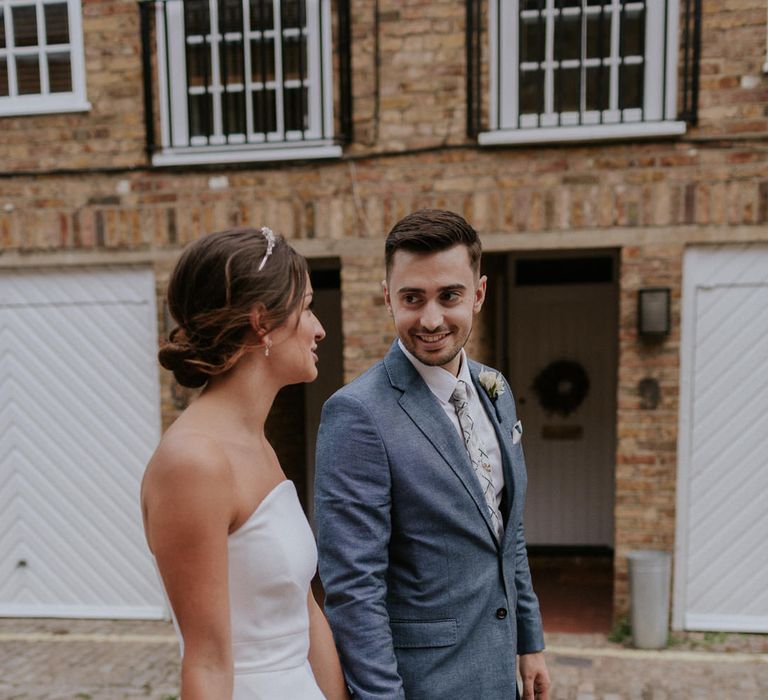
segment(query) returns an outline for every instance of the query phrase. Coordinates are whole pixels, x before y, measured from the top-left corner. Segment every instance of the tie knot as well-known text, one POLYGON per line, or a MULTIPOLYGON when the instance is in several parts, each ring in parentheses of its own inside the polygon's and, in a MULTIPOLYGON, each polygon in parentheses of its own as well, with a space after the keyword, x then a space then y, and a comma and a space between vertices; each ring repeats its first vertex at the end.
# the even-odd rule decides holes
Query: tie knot
POLYGON ((462 380, 459 379, 449 401, 455 406, 460 403, 464 403, 468 401, 468 397, 467 384, 462 380))

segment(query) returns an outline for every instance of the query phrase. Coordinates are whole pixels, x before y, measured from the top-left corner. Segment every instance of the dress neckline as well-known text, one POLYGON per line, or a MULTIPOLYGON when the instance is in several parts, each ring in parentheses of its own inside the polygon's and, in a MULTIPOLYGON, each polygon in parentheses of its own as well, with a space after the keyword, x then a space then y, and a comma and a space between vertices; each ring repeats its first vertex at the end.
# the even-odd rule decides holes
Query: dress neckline
POLYGON ((274 494, 279 491, 283 485, 287 484, 295 489, 294 483, 289 479, 284 479, 277 483, 265 496, 243 523, 235 530, 228 534, 228 538, 231 538, 237 535, 244 530, 249 523, 259 514, 268 502, 273 499, 274 494))

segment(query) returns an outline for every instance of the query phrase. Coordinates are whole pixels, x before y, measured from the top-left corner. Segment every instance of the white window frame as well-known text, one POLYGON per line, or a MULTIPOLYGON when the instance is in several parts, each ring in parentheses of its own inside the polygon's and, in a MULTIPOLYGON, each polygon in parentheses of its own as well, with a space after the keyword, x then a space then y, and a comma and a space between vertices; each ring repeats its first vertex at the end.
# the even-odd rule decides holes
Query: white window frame
POLYGON ((89 111, 91 106, 86 97, 85 65, 83 43, 81 0, 65 0, 68 7, 69 43, 46 46, 43 30, 44 4, 59 4, 60 0, 21 0, 0 0, 0 13, 4 13, 5 23, 5 48, 0 48, 0 57, 7 60, 9 95, 0 97, 0 117, 8 116, 89 111), (11 8, 16 6, 35 6, 37 15, 38 45, 29 47, 12 48, 13 29, 11 8), (72 77, 72 88, 71 92, 49 93, 47 62, 44 58, 46 53, 66 51, 70 54, 72 77), (19 95, 15 65, 15 56, 24 55, 38 55, 41 74, 41 93, 19 95))
MULTIPOLYGON (((332 134, 333 124, 332 53, 330 0, 306 0, 307 30, 307 57, 321 56, 321 62, 309 59, 304 83, 307 88, 308 130, 303 131, 285 131, 281 87, 299 87, 299 80, 282 80, 281 41, 273 41, 275 53, 275 79, 266 83, 266 89, 275 89, 277 129, 265 135, 254 130, 253 107, 251 99, 246 98, 246 134, 224 134, 221 98, 224 92, 219 73, 219 47, 224 37, 218 32, 217 0, 208 0, 212 32, 210 37, 212 73, 210 91, 213 95, 213 134, 209 140, 204 137, 189 138, 186 71, 183 26, 183 10, 181 0, 170 0, 165 11, 158 5, 156 14, 161 136, 162 151, 153 155, 153 165, 173 165, 281 160, 315 158, 332 158, 341 156, 341 147, 322 134, 332 134), (318 11, 322 13, 322 38, 317 19, 318 11), (174 76, 169 87, 167 75, 174 76), (166 52, 166 34, 169 46, 166 52)), ((289 36, 291 30, 283 31, 280 25, 280 0, 272 0, 275 28, 264 31, 265 37, 289 36)), ((229 90, 242 90, 250 94, 253 89, 262 89, 261 82, 251 80, 250 70, 246 72, 244 85, 229 85, 229 90)), ((247 36, 243 43, 246 62, 250 63, 250 39, 261 36, 261 31, 243 27, 247 36)), ((248 0, 243 0, 243 16, 248 17, 248 0)), ((188 91, 203 94, 206 88, 200 87, 188 91)), ((242 34, 238 32, 231 35, 233 39, 241 38, 242 34)))
MULTIPOLYGON (((645 0, 646 12, 643 109, 620 109, 618 105, 619 68, 619 14, 620 0, 612 0, 608 11, 613 26, 609 56, 604 59, 585 57, 586 39, 582 33, 582 55, 580 60, 557 62, 554 57, 554 20, 560 14, 600 14, 600 7, 589 5, 583 0, 580 8, 558 8, 556 0, 544 0, 545 44, 544 59, 538 66, 544 73, 544 111, 539 115, 522 115, 518 123, 518 69, 530 67, 527 63, 519 67, 519 0, 490 1, 489 25, 490 47, 490 108, 489 131, 479 134, 478 140, 481 145, 555 141, 575 141, 676 135, 685 133, 686 123, 676 119, 678 37, 679 33, 679 0, 668 0, 666 18, 664 14, 665 0, 645 0), (609 84, 609 107, 604 111, 554 112, 554 77, 556 68, 586 68, 600 65, 602 60, 609 84), (667 30, 664 38, 665 20, 667 30)), ((586 81, 582 79, 581 105, 585 104, 586 81)), ((625 11, 642 7, 642 3, 632 3, 624 6, 625 11)), ((530 15, 538 17, 538 10, 532 10, 530 15)))

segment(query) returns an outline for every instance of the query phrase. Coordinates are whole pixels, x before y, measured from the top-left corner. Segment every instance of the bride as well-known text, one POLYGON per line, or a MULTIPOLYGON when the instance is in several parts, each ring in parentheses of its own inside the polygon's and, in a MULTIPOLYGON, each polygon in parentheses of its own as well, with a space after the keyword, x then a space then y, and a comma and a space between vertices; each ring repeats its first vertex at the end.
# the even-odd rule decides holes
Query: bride
POLYGON ((160 361, 184 387, 204 387, 200 395, 168 429, 146 468, 141 495, 145 532, 171 606, 182 649, 181 696, 184 700, 232 698, 236 700, 309 700, 348 697, 331 632, 309 588, 316 566, 316 547, 293 485, 285 476, 263 429, 277 391, 283 386, 316 379, 316 346, 326 333, 312 311, 312 291, 305 260, 280 237, 266 228, 229 230, 205 236, 186 247, 172 275, 168 291, 169 309, 178 326, 158 354, 160 361))

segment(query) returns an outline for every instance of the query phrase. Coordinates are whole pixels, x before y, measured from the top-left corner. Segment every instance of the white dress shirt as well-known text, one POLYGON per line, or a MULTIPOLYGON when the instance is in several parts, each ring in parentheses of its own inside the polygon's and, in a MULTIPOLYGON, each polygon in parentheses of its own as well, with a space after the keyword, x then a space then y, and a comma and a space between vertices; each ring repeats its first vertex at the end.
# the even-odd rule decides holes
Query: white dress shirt
POLYGON ((496 433, 490 418, 487 414, 478 395, 470 373, 466 355, 462 348, 460 357, 461 361, 458 377, 441 367, 425 365, 406 349, 402 341, 398 339, 399 347, 423 379, 430 390, 437 399, 463 441, 463 435, 454 405, 449 402, 459 380, 465 381, 467 388, 469 408, 478 437, 482 443, 490 460, 493 482, 496 492, 497 505, 500 505, 504 487, 504 479, 501 454, 496 433))

